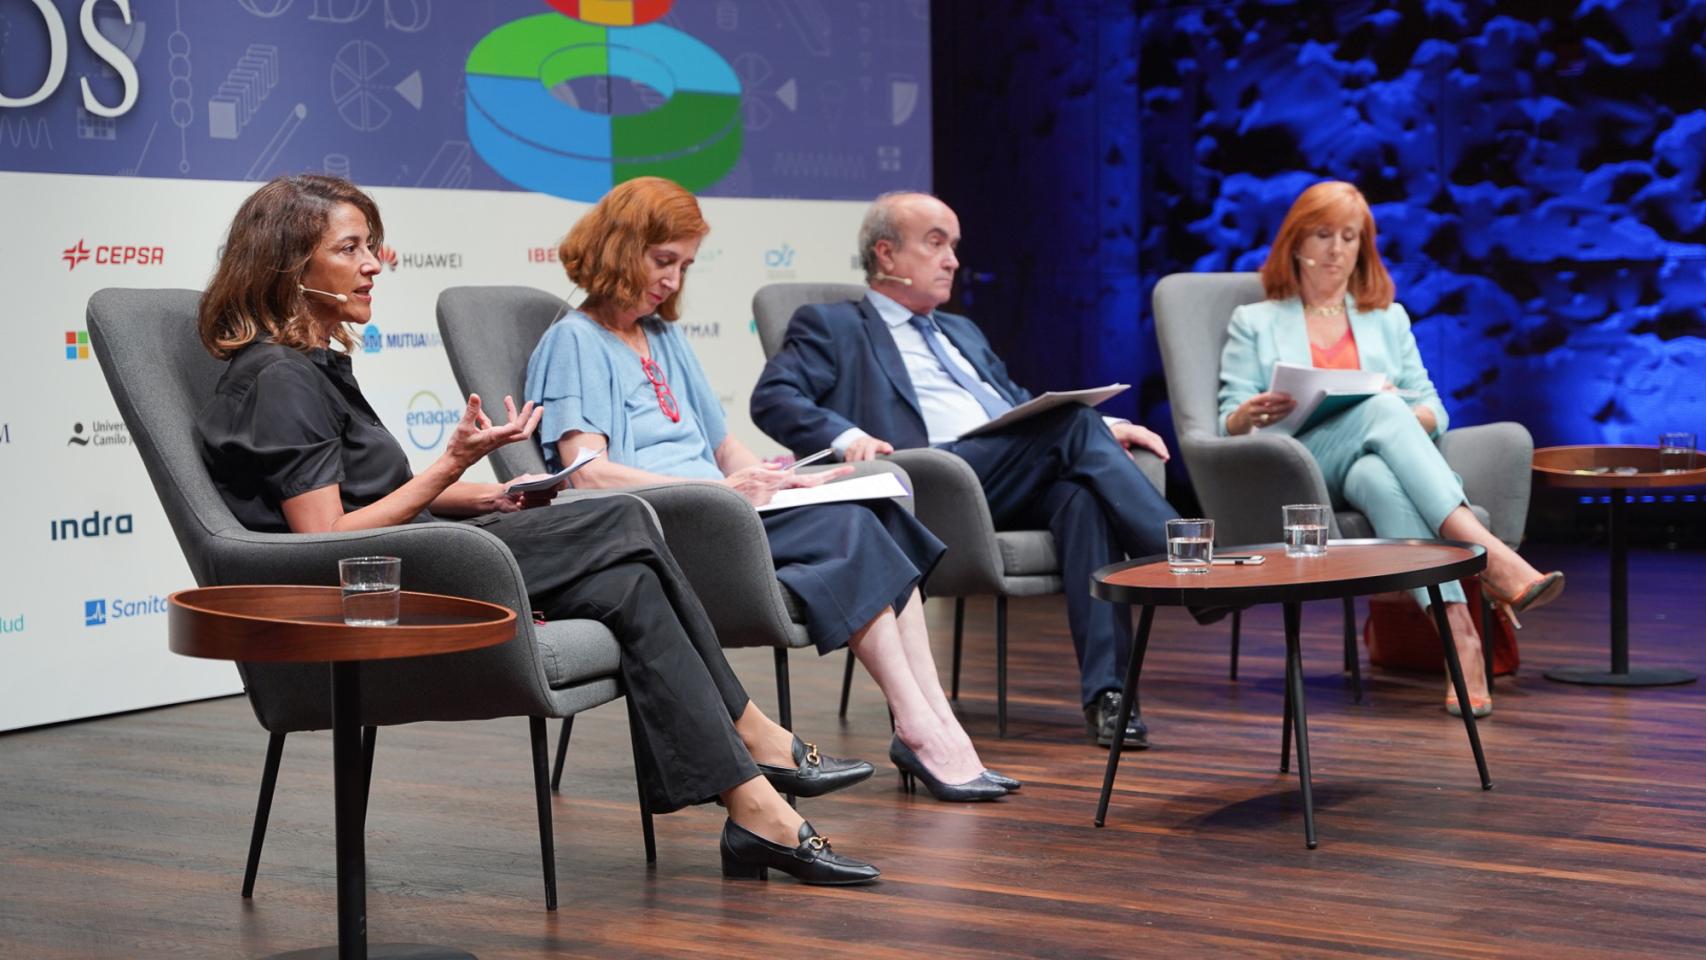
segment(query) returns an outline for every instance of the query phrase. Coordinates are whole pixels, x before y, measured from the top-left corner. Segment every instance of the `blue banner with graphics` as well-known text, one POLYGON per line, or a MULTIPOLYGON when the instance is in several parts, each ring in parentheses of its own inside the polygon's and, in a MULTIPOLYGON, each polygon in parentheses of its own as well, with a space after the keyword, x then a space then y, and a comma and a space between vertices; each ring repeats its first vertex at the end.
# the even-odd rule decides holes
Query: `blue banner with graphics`
POLYGON ((370 186, 531 190, 575 200, 595 201, 615 182, 646 174, 668 176, 708 196, 863 200, 889 189, 927 187, 931 179, 928 0, 222 0, 3 0, 0 4, 0 170, 258 182, 286 172, 324 171, 370 186))

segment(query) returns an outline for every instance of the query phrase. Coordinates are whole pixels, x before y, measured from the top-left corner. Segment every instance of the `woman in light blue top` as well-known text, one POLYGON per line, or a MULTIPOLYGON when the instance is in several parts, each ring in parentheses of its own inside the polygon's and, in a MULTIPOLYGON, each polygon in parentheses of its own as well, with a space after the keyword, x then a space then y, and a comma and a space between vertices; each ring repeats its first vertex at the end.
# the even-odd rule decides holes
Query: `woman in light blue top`
MULTIPOLYGON (((1331 181, 1312 185, 1297 198, 1280 228, 1260 274, 1268 300, 1235 309, 1221 361, 1220 427, 1223 434, 1240 435, 1281 420, 1296 406, 1293 397, 1268 390, 1275 362, 1384 373, 1388 390, 1297 436, 1317 459, 1333 500, 1363 511, 1381 538, 1450 538, 1482 544, 1489 558, 1482 580, 1490 595, 1516 613, 1552 601, 1564 587, 1562 573, 1542 574, 1489 532, 1468 508, 1462 486, 1434 444, 1447 428, 1448 415, 1421 361, 1407 312, 1393 300, 1394 286, 1376 250, 1375 224, 1364 196, 1351 184, 1331 181)), ((1477 629, 1460 586, 1452 582, 1441 589, 1477 717, 1492 711, 1477 629)), ((1448 693, 1447 710, 1461 712, 1454 694, 1448 693)), ((1421 605, 1429 603, 1425 591, 1413 591, 1421 605)))
MULTIPOLYGON (((571 280, 588 293, 579 310, 571 310, 547 332, 529 361, 526 393, 544 409, 539 439, 551 465, 571 462, 582 449, 608 452, 572 475, 576 487, 616 487, 675 482, 717 482, 731 486, 756 507, 766 504, 779 488, 819 484, 852 468, 805 474, 763 463, 727 430, 720 404, 684 336, 673 326, 686 273, 708 228, 691 193, 666 179, 640 178, 620 184, 579 220, 563 242, 559 256, 571 280)), ((790 508, 761 515, 779 580, 801 602, 807 633, 822 653, 848 645, 881 686, 894 715, 896 735, 889 751, 904 777, 917 776, 939 800, 994 800, 1019 787, 1017 782, 986 769, 943 694, 930 650, 918 587, 946 548, 905 509, 890 500, 790 508)))

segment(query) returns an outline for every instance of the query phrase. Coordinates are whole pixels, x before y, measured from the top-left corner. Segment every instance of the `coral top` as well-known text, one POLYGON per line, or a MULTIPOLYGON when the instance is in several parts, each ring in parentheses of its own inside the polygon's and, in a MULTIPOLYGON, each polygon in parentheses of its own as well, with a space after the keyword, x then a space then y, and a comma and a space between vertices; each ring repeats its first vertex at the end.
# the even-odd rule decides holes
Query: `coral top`
POLYGON ((1355 370, 1360 369, 1360 358, 1352 331, 1348 325, 1342 339, 1327 348, 1322 348, 1311 342, 1310 349, 1313 366, 1320 369, 1332 369, 1355 370))

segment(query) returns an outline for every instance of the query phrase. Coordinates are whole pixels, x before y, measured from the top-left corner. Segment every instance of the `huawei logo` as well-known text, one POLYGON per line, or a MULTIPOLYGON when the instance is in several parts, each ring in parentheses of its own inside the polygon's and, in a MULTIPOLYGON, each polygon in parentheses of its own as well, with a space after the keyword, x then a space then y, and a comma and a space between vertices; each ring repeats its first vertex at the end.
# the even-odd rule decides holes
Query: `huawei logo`
POLYGON ((90 259, 90 252, 81 238, 76 246, 65 249, 62 254, 62 258, 69 264, 68 269, 74 270, 78 264, 90 259))

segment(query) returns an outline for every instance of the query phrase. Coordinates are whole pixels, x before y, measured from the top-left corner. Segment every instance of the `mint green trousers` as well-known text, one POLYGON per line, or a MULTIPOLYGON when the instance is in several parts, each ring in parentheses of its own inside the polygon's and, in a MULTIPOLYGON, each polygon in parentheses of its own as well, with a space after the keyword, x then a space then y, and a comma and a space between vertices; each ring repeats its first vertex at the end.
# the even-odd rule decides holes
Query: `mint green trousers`
MULTIPOLYGON (((1298 437, 1318 461, 1335 508, 1347 506, 1366 514, 1378 537, 1436 539, 1447 515, 1467 502, 1459 477, 1453 472, 1408 405, 1394 393, 1384 393, 1371 398, 1298 437)), ((1439 587, 1445 602, 1467 602, 1461 586, 1455 580, 1439 587)), ((1409 590, 1424 609, 1430 604, 1426 589, 1409 590)))

